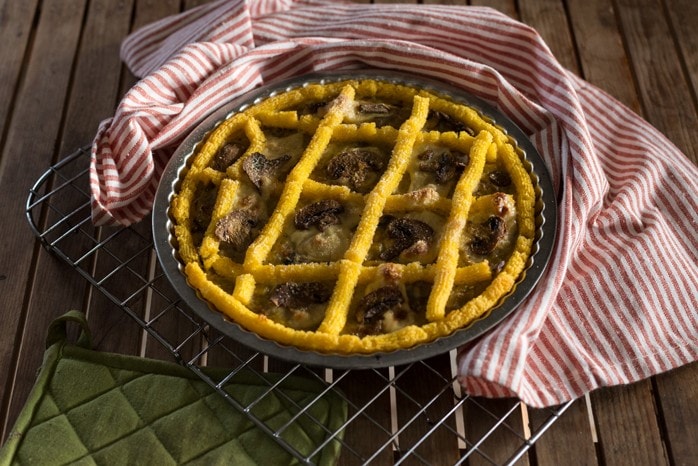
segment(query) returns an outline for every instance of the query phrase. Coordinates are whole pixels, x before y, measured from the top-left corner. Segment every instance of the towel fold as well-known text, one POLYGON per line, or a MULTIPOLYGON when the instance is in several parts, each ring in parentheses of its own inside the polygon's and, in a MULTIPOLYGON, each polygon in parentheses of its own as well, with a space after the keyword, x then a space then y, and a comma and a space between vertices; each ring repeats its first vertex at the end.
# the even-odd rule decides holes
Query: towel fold
POLYGON ((463 89, 493 104, 523 129, 542 156, 551 173, 559 202, 559 230, 551 262, 538 287, 509 318, 494 330, 459 352, 459 380, 470 394, 488 396, 517 396, 533 407, 555 405, 599 387, 633 382, 698 359, 698 169, 665 136, 610 96, 562 68, 535 30, 488 8, 438 5, 365 5, 318 1, 232 1, 222 0, 162 20, 135 32, 122 45, 122 59, 141 80, 125 95, 113 118, 101 123, 92 148, 90 177, 94 223, 131 225, 149 213, 161 171, 180 140, 218 106, 259 85, 311 72, 373 68, 401 71, 440 80, 463 89))

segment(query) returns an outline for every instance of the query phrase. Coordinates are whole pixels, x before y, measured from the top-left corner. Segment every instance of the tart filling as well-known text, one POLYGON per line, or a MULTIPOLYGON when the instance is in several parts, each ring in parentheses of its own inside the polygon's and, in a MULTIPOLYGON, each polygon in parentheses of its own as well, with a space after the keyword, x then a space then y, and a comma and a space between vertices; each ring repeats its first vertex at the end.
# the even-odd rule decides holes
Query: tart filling
POLYGON ((532 181, 511 139, 468 106, 418 88, 370 79, 308 85, 271 96, 222 121, 196 148, 171 207, 178 253, 190 284, 217 309, 247 329, 278 342, 312 350, 342 353, 366 353, 407 348, 447 335, 485 315, 513 289, 531 253, 534 236, 535 195, 532 181))

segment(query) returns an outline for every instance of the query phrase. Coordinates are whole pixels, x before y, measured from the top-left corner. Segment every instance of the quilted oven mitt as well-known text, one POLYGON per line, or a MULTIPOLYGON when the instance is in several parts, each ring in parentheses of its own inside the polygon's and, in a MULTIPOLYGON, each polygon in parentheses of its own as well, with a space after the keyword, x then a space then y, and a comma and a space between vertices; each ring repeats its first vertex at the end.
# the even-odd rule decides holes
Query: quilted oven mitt
MULTIPOLYGON (((173 363, 91 350, 89 332, 84 314, 72 310, 52 323, 49 329, 44 360, 35 385, 0 454, 0 464, 105 464, 109 465, 128 464, 206 464, 267 465, 298 464, 298 460, 189 370, 173 363), (66 336, 66 322, 77 322, 83 329, 77 344, 68 343, 66 336)), ((336 463, 340 448, 339 438, 327 440, 344 425, 347 414, 346 402, 333 391, 320 395, 326 387, 318 381, 296 377, 287 377, 272 391, 270 385, 282 379, 277 375, 266 375, 267 384, 256 373, 237 373, 226 387, 227 392, 244 406, 252 405, 251 413, 273 430, 282 429, 281 437, 303 455, 309 455, 326 443, 311 459, 314 463, 328 465, 336 463), (301 409, 306 411, 288 424, 301 409)))

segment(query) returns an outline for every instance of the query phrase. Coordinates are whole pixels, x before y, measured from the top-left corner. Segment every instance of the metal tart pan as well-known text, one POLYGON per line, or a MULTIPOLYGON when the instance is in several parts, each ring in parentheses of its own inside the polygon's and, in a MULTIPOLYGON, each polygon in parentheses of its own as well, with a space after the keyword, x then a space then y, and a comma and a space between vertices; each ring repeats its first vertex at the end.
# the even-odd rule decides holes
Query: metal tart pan
POLYGON ((364 70, 355 72, 310 74, 263 86, 224 104, 194 129, 177 148, 163 172, 153 205, 152 229, 156 254, 167 278, 185 303, 208 324, 226 336, 264 354, 284 360, 308 365, 342 369, 359 369, 383 367, 406 364, 441 354, 471 342, 492 329, 515 310, 538 284, 550 259, 557 231, 557 203, 550 175, 542 158, 524 132, 512 121, 490 104, 465 91, 438 81, 410 75, 379 70, 364 70), (197 146, 209 132, 232 115, 270 96, 309 84, 341 81, 350 79, 373 79, 420 88, 475 108, 485 119, 499 127, 514 140, 526 168, 532 176, 536 197, 536 232, 532 253, 521 276, 510 293, 503 297, 495 307, 467 326, 433 341, 394 351, 359 354, 325 353, 282 344, 251 332, 229 319, 200 297, 196 290, 189 285, 183 272, 183 264, 178 257, 173 222, 169 212, 170 201, 177 191, 197 146))

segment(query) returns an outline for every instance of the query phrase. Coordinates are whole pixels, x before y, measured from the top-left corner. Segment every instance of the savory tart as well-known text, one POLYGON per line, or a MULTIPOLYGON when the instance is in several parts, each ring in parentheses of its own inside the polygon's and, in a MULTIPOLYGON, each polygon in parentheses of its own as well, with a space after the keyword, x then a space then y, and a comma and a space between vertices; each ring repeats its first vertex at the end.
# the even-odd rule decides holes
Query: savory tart
POLYGON ((265 338, 304 349, 336 353, 367 353, 407 348, 446 336, 483 316, 512 290, 525 268, 532 249, 535 230, 535 196, 533 184, 514 141, 469 106, 433 91, 376 79, 363 79, 307 85, 276 93, 237 112, 220 123, 195 147, 170 207, 177 252, 188 281, 206 301, 241 326, 265 338))

